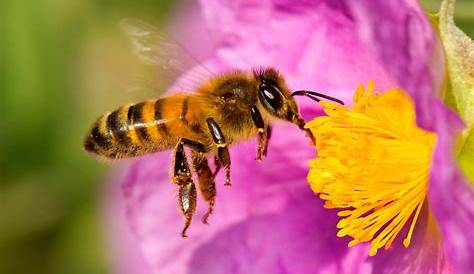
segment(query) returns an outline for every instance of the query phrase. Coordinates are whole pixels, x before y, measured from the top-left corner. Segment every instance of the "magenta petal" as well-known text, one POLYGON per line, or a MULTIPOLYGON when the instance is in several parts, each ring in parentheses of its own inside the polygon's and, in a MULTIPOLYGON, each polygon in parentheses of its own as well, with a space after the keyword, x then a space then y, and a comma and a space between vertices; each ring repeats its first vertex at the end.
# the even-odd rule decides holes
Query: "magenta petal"
POLYGON ((450 110, 437 101, 432 106, 433 110, 431 119, 435 121, 436 131, 438 135, 438 141, 434 157, 430 182, 429 201, 433 213, 441 231, 444 245, 444 249, 448 257, 457 273, 472 273, 474 270, 474 188, 461 173, 457 165, 454 155, 454 142, 456 137, 463 125, 459 118, 450 110))
MULTIPOLYGON (((346 248, 347 242, 335 236, 334 230, 337 220, 335 212, 323 209, 322 204, 309 189, 305 179, 306 169, 291 157, 286 157, 284 153, 273 153, 275 147, 280 145, 276 142, 272 147, 271 153, 264 163, 257 164, 253 159, 255 144, 243 144, 233 148, 231 152, 233 163, 232 169, 233 187, 223 187, 223 177, 218 177, 218 196, 215 213, 210 220, 210 225, 200 224, 200 218, 207 207, 203 201, 199 201, 197 214, 189 233, 189 239, 182 239, 179 234, 183 221, 176 207, 176 188, 169 180, 169 152, 144 158, 134 164, 124 186, 127 203, 127 212, 133 229, 137 235, 146 259, 155 273, 308 273, 317 268, 323 271, 353 270, 364 274, 364 259, 357 248, 350 250, 346 248)), ((296 131, 287 129, 287 138, 303 143, 296 131)), ((295 150, 308 151, 306 146, 296 145, 295 150)), ((286 129, 277 127, 277 131, 286 129)))
POLYGON ((433 76, 439 76, 437 71, 444 70, 440 67, 432 68, 432 60, 436 51, 436 37, 431 24, 427 19, 424 12, 414 0, 396 0, 382 1, 363 0, 359 1, 347 1, 353 11, 353 17, 358 23, 358 32, 367 49, 383 64, 391 77, 393 77, 402 88, 413 93, 428 93, 432 95, 439 90, 432 81, 441 82, 440 78, 436 80, 433 76))
MULTIPOLYGON (((425 204, 416 225, 410 246, 407 248, 404 247, 401 241, 395 241, 388 251, 380 250, 375 257, 369 259, 373 264, 373 273, 382 274, 401 274, 424 273, 452 273, 452 268, 443 249, 437 226, 432 218, 429 214, 429 210, 427 204, 425 204)), ((400 232, 398 237, 404 237, 409 229, 405 228, 400 232)))
MULTIPOLYGON (((142 158, 133 165, 124 184, 128 218, 151 270, 158 273, 370 273, 394 273, 434 267, 430 269, 446 269, 445 257, 437 241, 424 238, 424 225, 416 229, 412 247, 407 249, 395 245, 394 249, 367 262, 367 246, 346 247, 347 239, 336 238, 336 212, 322 208, 322 204, 310 190, 306 181, 307 161, 315 156, 305 137, 292 125, 276 125, 268 156, 261 165, 254 161, 255 141, 247 142, 232 147, 232 174, 234 186, 227 188, 222 186, 223 179, 219 176, 216 212, 211 218, 209 227, 200 223, 200 218, 206 209, 205 202, 198 200, 198 212, 189 233, 190 239, 181 239, 179 234, 183 222, 176 206, 176 188, 170 181, 169 169, 171 154, 167 152, 142 158), (398 268, 399 262, 392 255, 404 259, 406 268, 398 268), (416 257, 419 252, 427 256, 416 257)), ((356 86, 374 79, 379 90, 399 85, 408 90, 416 102, 420 124, 426 128, 435 128, 430 105, 438 83, 439 67, 430 68, 431 58, 436 52, 434 36, 425 17, 414 1, 348 1, 277 1, 201 0, 204 13, 217 45, 217 58, 205 61, 216 73, 231 68, 249 69, 253 66, 275 66, 286 76, 290 87, 320 90, 349 101, 356 86)), ((446 209, 455 205, 445 182, 437 182, 433 179, 431 184, 447 197, 440 198, 430 192, 430 199, 445 242, 444 252, 458 247, 469 255, 463 255, 453 252, 449 259, 463 270, 467 269, 466 257, 472 254, 472 237, 460 244, 452 230, 471 227, 466 201, 457 213, 463 227, 456 226, 456 220, 443 216, 446 209)), ((321 113, 312 101, 301 99, 299 103, 305 118, 309 119, 321 113)), ((450 148, 438 152, 444 162, 450 148)), ((446 180, 446 175, 440 176, 440 180, 446 180)), ((435 158, 435 164, 442 168, 435 158)))
MULTIPOLYGON (((378 85, 387 87, 396 85, 395 81, 387 73, 385 65, 379 59, 366 49, 366 45, 361 40, 357 31, 358 23, 354 21, 344 1, 266 1, 202 0, 203 11, 208 23, 218 45, 217 56, 226 63, 235 68, 247 69, 257 66, 272 66, 277 68, 286 76, 291 88, 297 89, 308 88, 319 90, 339 97, 347 102, 351 99, 355 87, 360 83, 364 83, 374 79, 378 85)), ((305 100, 300 103, 304 108, 314 108, 314 104, 305 100)), ((366 10, 367 15, 373 12, 366 10)))
MULTIPOLYGON (((415 100, 418 122, 422 127, 437 133, 438 140, 433 161, 429 197, 429 204, 441 232, 441 238, 426 239, 419 230, 427 231, 418 225, 415 231, 414 244, 406 252, 402 246, 392 255, 406 264, 401 264, 384 254, 374 259, 376 273, 401 273, 427 272, 449 272, 450 264, 456 273, 472 273, 474 266, 474 193, 472 185, 463 177, 458 168, 454 156, 454 142, 457 134, 462 127, 462 123, 457 116, 434 97, 441 89, 444 70, 444 63, 431 26, 415 1, 363 1, 354 5, 364 3, 380 11, 366 18, 366 25, 378 25, 365 35, 367 40, 373 42, 373 49, 382 60, 391 60, 391 66, 387 66, 390 75, 394 77, 402 87, 406 89, 415 100), (397 21, 402 28, 389 24, 397 21), (419 234, 424 240, 416 239, 419 234), (382 7, 392 6, 389 10, 382 7), (439 243, 443 243, 441 249, 439 243), (444 251, 445 255, 439 254, 444 251)), ((364 16, 358 16, 359 21, 364 22, 364 16)))
POLYGON ((363 0, 361 1, 346 1, 351 5, 355 19, 359 25, 357 29, 364 44, 370 53, 374 55, 379 62, 385 65, 388 75, 394 79, 398 86, 406 90, 416 102, 416 111, 418 115, 417 120, 420 125, 427 129, 431 129, 433 120, 428 116, 431 112, 429 105, 421 103, 436 95, 440 94, 445 74, 442 48, 438 45, 434 29, 416 0, 393 0, 383 1, 363 0))
MULTIPOLYGON (((125 202, 119 184, 112 183, 107 185, 104 190, 106 194, 104 209, 104 236, 108 247, 107 258, 111 263, 111 273, 118 274, 139 274, 150 273, 149 266, 142 255, 141 247, 135 236, 130 229, 125 212, 125 202)), ((113 181, 124 180, 117 173, 113 181)), ((116 170, 126 170, 127 165, 121 165, 121 168, 116 170)), ((123 175, 124 172, 119 173, 123 175)))

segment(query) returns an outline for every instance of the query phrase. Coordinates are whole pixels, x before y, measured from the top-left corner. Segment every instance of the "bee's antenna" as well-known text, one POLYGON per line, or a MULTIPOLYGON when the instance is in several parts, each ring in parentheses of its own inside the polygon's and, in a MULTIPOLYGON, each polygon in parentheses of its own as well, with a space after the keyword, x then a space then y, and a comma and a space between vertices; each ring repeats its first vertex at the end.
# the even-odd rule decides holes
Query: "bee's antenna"
POLYGON ((297 90, 299 91, 295 91, 290 95, 293 96, 306 96, 311 99, 318 102, 322 100, 317 97, 319 97, 324 98, 338 103, 342 105, 344 105, 344 102, 341 100, 324 94, 312 91, 302 90, 297 90))

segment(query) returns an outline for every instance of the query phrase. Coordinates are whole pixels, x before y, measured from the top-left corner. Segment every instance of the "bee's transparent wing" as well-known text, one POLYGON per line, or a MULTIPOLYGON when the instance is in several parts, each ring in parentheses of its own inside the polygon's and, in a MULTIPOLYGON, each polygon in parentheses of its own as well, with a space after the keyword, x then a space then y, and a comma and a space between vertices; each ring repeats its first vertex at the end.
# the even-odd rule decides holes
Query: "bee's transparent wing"
POLYGON ((131 45, 133 53, 145 64, 155 66, 159 70, 161 75, 175 79, 186 72, 191 67, 199 67, 200 74, 190 78, 186 83, 181 83, 179 88, 188 90, 194 88, 214 74, 213 72, 206 68, 183 46, 169 35, 152 25, 137 19, 123 19, 120 23, 121 28, 124 30, 131 45))
POLYGON ((174 42, 162 32, 152 25, 136 19, 123 19, 120 23, 121 28, 125 31, 132 47, 133 53, 145 63, 151 65, 157 65, 161 68, 165 69, 176 68, 180 66, 179 62, 178 45, 174 42))

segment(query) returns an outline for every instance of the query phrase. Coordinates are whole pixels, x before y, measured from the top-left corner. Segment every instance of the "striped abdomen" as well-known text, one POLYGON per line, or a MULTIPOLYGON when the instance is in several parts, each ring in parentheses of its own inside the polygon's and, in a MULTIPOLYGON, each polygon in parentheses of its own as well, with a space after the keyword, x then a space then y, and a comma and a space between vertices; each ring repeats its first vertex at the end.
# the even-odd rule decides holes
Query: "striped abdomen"
POLYGON ((86 150, 108 158, 116 158, 131 157, 168 149, 174 146, 184 132, 182 129, 189 123, 186 117, 188 113, 189 96, 179 94, 156 100, 142 102, 137 104, 124 106, 110 113, 105 114, 98 119, 87 136, 84 145, 86 150))

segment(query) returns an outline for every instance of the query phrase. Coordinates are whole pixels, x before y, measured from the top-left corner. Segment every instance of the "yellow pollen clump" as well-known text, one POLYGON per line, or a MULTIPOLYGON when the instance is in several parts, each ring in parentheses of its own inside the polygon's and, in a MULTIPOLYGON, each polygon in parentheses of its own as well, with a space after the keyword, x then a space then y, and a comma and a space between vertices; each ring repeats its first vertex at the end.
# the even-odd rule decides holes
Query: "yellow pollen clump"
POLYGON ((414 106, 410 98, 402 89, 392 89, 380 94, 373 93, 374 85, 371 81, 366 92, 363 86, 359 86, 353 97, 354 106, 350 107, 326 102, 321 102, 327 115, 315 119, 306 125, 316 137, 317 158, 310 161, 310 170, 308 180, 314 192, 319 194, 321 199, 325 201, 325 207, 343 209, 337 213, 342 218, 337 225, 339 237, 349 236, 354 239, 348 243, 350 247, 363 242, 371 241, 370 256, 375 255, 380 247, 388 249, 404 226, 411 220, 408 231, 403 241, 405 247, 409 246, 414 227, 426 196, 433 149, 436 141, 436 135, 418 128, 416 124, 414 106))

